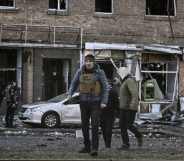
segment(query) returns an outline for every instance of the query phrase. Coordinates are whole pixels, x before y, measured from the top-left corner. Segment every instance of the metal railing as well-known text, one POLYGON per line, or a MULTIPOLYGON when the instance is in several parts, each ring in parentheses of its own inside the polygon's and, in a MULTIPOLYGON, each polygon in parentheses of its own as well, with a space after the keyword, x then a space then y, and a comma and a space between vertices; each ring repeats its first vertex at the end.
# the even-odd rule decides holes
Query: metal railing
POLYGON ((24 44, 24 45, 28 44, 32 44, 37 45, 35 44, 41 45, 39 44, 52 45, 56 45, 67 44, 74 45, 74 44, 79 46, 80 49, 81 45, 81 41, 82 31, 80 27, 60 26, 37 25, 20 24, 0 24, 0 43, 13 43, 24 44))

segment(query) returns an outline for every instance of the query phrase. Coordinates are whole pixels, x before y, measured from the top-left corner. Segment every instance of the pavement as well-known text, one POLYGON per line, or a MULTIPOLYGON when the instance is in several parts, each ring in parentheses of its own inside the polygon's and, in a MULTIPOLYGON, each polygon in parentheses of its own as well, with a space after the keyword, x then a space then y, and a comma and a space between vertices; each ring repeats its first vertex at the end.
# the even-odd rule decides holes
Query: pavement
POLYGON ((83 145, 83 139, 81 136, 81 132, 79 127, 64 127, 52 129, 36 127, 24 126, 21 122, 16 115, 15 120, 15 128, 4 128, 4 122, 3 117, 0 117, 0 160, 12 160, 10 161, 19 160, 25 161, 32 160, 72 160, 82 161, 87 160, 102 160, 114 161, 119 160, 130 161, 134 160, 139 161, 147 161, 160 160, 158 161, 172 160, 174 161, 183 160, 184 156, 184 137, 177 136, 173 135, 167 135, 164 133, 160 133, 160 131, 155 131, 154 127, 146 127, 147 132, 144 132, 144 143, 142 147, 138 147, 136 138, 129 132, 131 146, 129 151, 118 151, 117 148, 121 146, 122 143, 119 129, 113 129, 112 145, 112 149, 105 149, 103 140, 102 135, 99 135, 99 156, 95 158, 92 157, 87 154, 79 154, 78 151, 83 145))

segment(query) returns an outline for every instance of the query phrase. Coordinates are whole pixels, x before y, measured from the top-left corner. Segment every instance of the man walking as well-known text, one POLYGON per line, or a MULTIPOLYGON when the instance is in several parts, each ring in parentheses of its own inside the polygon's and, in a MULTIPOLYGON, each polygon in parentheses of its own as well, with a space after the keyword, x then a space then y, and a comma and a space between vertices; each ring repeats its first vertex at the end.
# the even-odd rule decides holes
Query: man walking
POLYGON ((81 122, 82 122, 82 131, 84 139, 84 148, 83 148, 78 152, 83 153, 89 153, 93 156, 97 156, 98 154, 98 143, 99 145, 98 131, 100 119, 101 108, 105 108, 108 100, 108 84, 104 71, 100 69, 98 65, 95 63, 95 59, 94 55, 90 54, 89 54, 85 56, 85 63, 82 67, 82 68, 77 71, 71 83, 71 85, 69 91, 69 96, 71 97, 72 95, 77 89, 79 86, 80 98, 81 122), (92 141, 90 141, 89 132, 89 122, 91 118, 92 136, 92 141))
POLYGON ((112 148, 111 147, 111 142, 112 134, 112 130, 115 118, 115 113, 117 113, 119 109, 119 90, 118 86, 119 86, 117 81, 116 80, 112 80, 114 81, 109 84, 111 84, 109 92, 109 96, 108 101, 107 108, 102 109, 101 116, 101 125, 102 133, 105 144, 106 149, 112 148))
POLYGON ((123 144, 119 149, 121 150, 125 150, 129 149, 130 146, 129 141, 128 130, 130 130, 135 136, 137 138, 138 146, 142 146, 142 135, 134 125, 133 123, 134 123, 135 118, 138 106, 138 89, 137 84, 134 78, 131 76, 127 67, 121 67, 118 72, 122 80, 122 83, 120 89, 120 125, 121 133, 123 144))

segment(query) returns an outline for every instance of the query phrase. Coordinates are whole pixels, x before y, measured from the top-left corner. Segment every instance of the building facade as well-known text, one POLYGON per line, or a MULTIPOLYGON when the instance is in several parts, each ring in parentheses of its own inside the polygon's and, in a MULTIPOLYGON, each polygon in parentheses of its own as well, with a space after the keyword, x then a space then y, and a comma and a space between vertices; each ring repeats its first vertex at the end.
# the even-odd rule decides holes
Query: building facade
POLYGON ((184 16, 184 4, 182 0, 90 0, 80 0, 76 1, 68 0, 2 0, 0 3, 0 20, 1 28, 0 41, 1 67, 0 71, 2 84, 15 78, 17 80, 22 92, 22 99, 23 103, 31 102, 48 99, 63 92, 67 91, 71 79, 76 69, 79 65, 85 52, 92 52, 98 55, 98 61, 102 68, 106 71, 107 77, 111 79, 117 74, 110 58, 112 58, 115 65, 120 66, 128 64, 136 76, 143 75, 139 79, 140 96, 144 102, 147 96, 147 89, 145 86, 150 83, 143 84, 150 79, 156 79, 157 84, 162 94, 162 100, 171 101, 175 100, 179 96, 184 96, 184 86, 183 73, 184 65, 182 60, 183 56, 184 24, 183 20, 184 16))

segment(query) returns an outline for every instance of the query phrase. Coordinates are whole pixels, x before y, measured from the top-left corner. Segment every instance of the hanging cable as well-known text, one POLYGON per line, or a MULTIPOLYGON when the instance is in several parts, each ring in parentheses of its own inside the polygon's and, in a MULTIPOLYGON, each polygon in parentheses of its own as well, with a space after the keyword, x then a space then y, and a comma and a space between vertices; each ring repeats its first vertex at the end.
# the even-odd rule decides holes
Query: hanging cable
MULTIPOLYGON (((170 17, 170 0, 167 0, 167 15, 168 15, 169 24, 170 24, 171 35, 173 40, 176 38, 174 37, 174 30, 173 30, 172 22, 171 22, 171 17, 170 17)), ((175 7, 173 6, 173 7, 175 7)), ((174 4, 173 4, 174 5, 174 4)))

